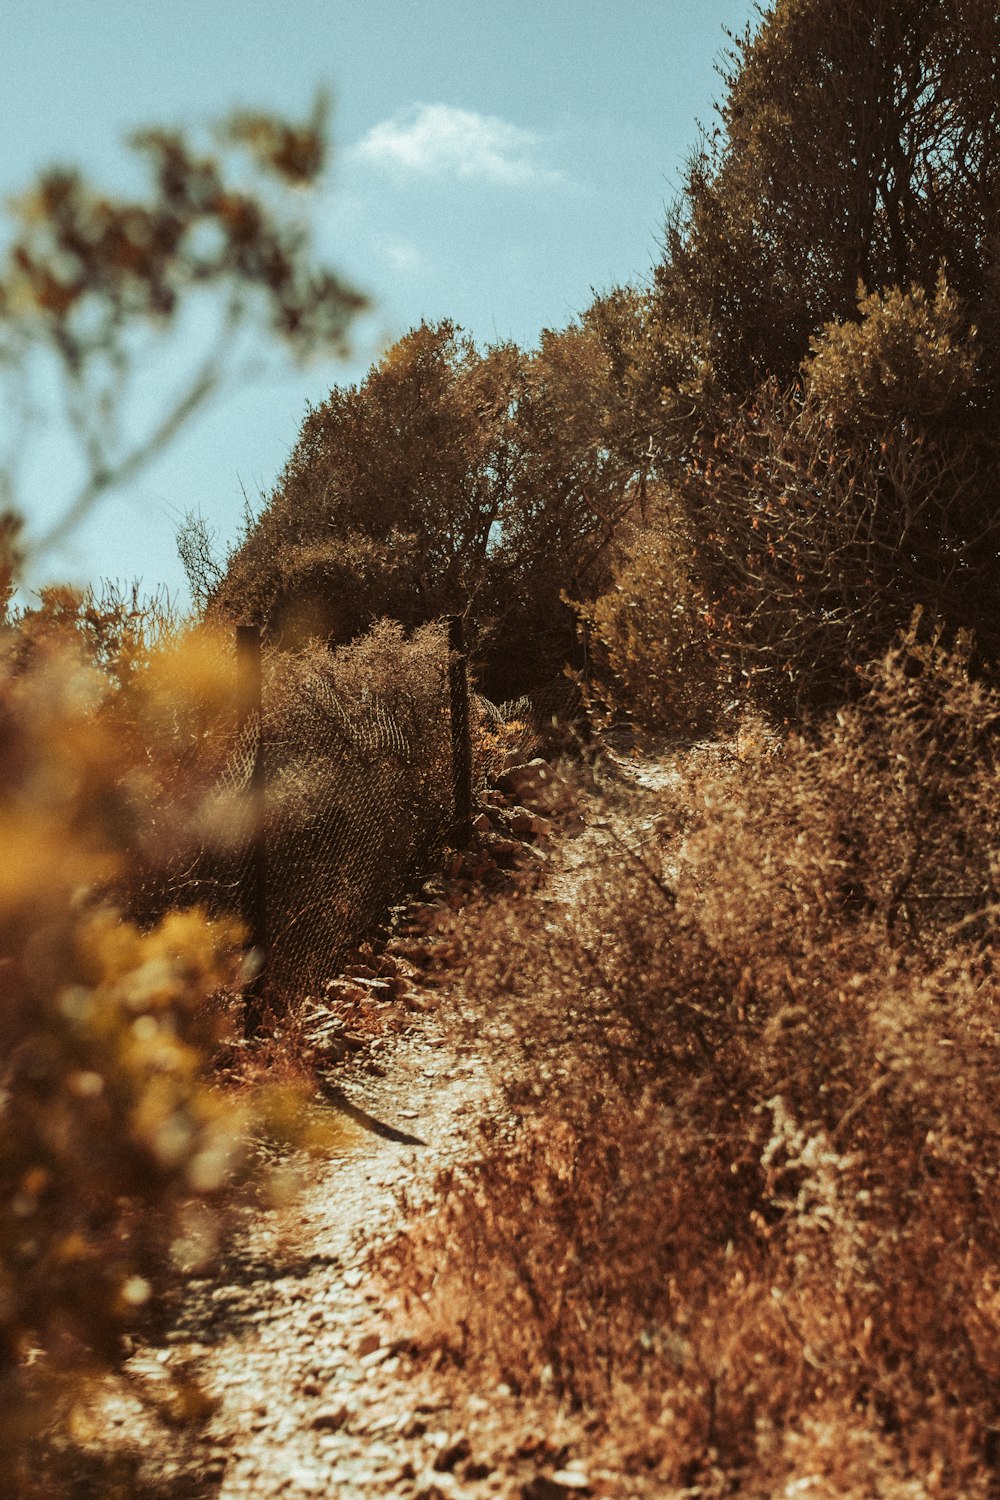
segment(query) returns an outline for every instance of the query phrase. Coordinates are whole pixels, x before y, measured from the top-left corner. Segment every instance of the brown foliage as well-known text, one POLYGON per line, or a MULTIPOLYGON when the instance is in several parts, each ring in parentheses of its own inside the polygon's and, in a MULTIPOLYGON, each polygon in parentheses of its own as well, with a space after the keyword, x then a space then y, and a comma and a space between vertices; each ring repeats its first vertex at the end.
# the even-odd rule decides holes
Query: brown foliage
POLYGON ((709 602, 701 593, 683 537, 684 527, 675 507, 674 515, 648 527, 636 529, 615 563, 612 587, 591 604, 580 606, 580 614, 589 627, 595 684, 611 718, 628 717, 642 729, 683 734, 704 732, 717 722, 724 703, 727 662, 721 661, 709 602))
POLYGON ((500 701, 557 676, 575 650, 575 621, 562 593, 588 598, 603 581, 617 524, 632 504, 635 463, 623 426, 629 408, 620 387, 614 347, 620 320, 606 309, 558 333, 545 332, 539 350, 527 356, 509 344, 480 350, 454 324, 422 325, 399 341, 358 387, 337 389, 307 416, 296 448, 267 508, 248 530, 211 597, 210 613, 259 621, 279 644, 299 644, 308 630, 340 643, 363 632, 382 615, 412 627, 448 612, 466 613, 476 631, 473 647, 485 692, 500 701))
POLYGON ((932 297, 914 283, 906 293, 897 287, 881 294, 860 295, 857 321, 829 324, 810 341, 811 356, 803 365, 807 392, 841 433, 863 440, 908 422, 941 441, 949 426, 968 426, 981 356, 975 328, 970 328, 959 299, 953 294, 942 268, 932 297))
POLYGON ((5 865, 0 887, 0 1402, 0 1449, 7 1463, 26 1433, 26 1389, 58 1397, 75 1375, 120 1359, 123 1334, 137 1319, 171 1265, 210 1256, 222 1223, 219 1197, 246 1154, 248 1113, 227 1107, 208 1085, 207 1059, 223 1025, 220 1011, 205 1005, 210 994, 237 981, 242 933, 234 921, 210 924, 202 912, 173 913, 144 933, 123 920, 98 897, 121 872, 132 826, 127 755, 104 708, 115 688, 54 633, 37 641, 25 660, 8 633, 0 644, 0 821, 5 865), (23 1363, 30 1349, 36 1356, 26 1379, 23 1363))
MULTIPOLYGON (((715 619, 717 648, 738 654, 745 676, 777 706, 823 704, 850 694, 857 669, 885 650, 918 607, 976 636, 987 659, 997 656, 996 514, 992 499, 998 469, 995 447, 961 421, 921 424, 913 413, 886 421, 885 402, 934 401, 931 388, 935 368, 941 391, 951 390, 956 365, 968 366, 968 350, 961 342, 944 350, 920 346, 920 332, 913 331, 886 356, 883 319, 871 314, 860 332, 829 331, 807 372, 807 395, 782 395, 772 383, 733 416, 725 437, 704 437, 676 484, 695 543, 694 567, 715 619), (863 338, 869 390, 850 376, 863 338), (892 357, 905 343, 912 379, 904 380, 907 361, 892 357), (873 345, 881 344, 882 369, 873 345)), ((906 299, 896 299, 895 310, 904 319, 906 299)))
POLYGON ((316 985, 336 973, 346 951, 387 919, 390 909, 439 866, 453 832, 454 800, 447 686, 447 637, 440 624, 429 624, 407 637, 399 624, 382 620, 366 635, 334 651, 316 645, 298 653, 269 654, 265 684, 265 742, 269 773, 267 827, 272 983, 294 1003, 307 985, 316 985))
POLYGON ((185 903, 183 912, 150 902, 139 873, 161 872, 197 844, 229 850, 237 833, 212 822, 212 797, 232 718, 232 658, 205 631, 178 630, 161 600, 147 607, 135 596, 108 589, 101 598, 53 588, 0 634, 0 835, 5 861, 0 883, 0 1461, 9 1493, 20 1493, 28 1440, 41 1428, 57 1428, 87 1379, 126 1358, 129 1333, 169 1304, 160 1296, 183 1275, 212 1261, 229 1231, 234 1188, 261 1173, 254 1147, 260 1137, 307 1143, 314 1124, 303 1116, 288 1066, 239 1098, 222 1091, 214 1071, 221 1043, 230 1039, 232 1002, 243 981, 245 932, 232 915, 185 903))
POLYGON ((775 0, 732 46, 724 66, 720 125, 692 157, 684 192, 667 225, 665 251, 631 355, 630 390, 647 428, 653 475, 672 488, 683 516, 673 540, 691 544, 691 584, 677 602, 708 625, 717 656, 741 661, 744 688, 787 713, 849 695, 857 667, 884 652, 917 606, 977 635, 985 658, 996 660, 997 289, 996 180, 998 113, 994 88, 1000 40, 995 6, 926 0, 828 5, 825 0, 775 0))
POLYGON ((578 1442, 640 1481, 700 1485, 702 1494, 789 1493, 797 1483, 827 1495, 988 1495, 994 1482, 998 1337, 996 1184, 1000 1147, 991 1089, 1000 1047, 994 967, 998 699, 970 681, 961 655, 913 639, 883 663, 863 700, 810 740, 796 739, 749 763, 709 758, 661 808, 656 841, 599 869, 565 916, 527 894, 474 945, 468 990, 482 1007, 479 1024, 515 1048, 508 1093, 521 1121, 510 1140, 484 1140, 481 1162, 444 1176, 431 1216, 395 1249, 434 1347, 541 1403, 559 1400, 579 1410, 578 1442))
POLYGON ((812 335, 826 322, 851 317, 859 280, 871 287, 919 283, 929 292, 941 263, 980 325, 997 317, 989 270, 995 258, 998 106, 994 80, 1000 43, 997 8, 983 0, 955 6, 944 0, 850 0, 833 7, 824 0, 775 0, 733 45, 722 74, 726 88, 718 131, 693 158, 683 200, 667 227, 666 255, 657 272, 657 292, 664 311, 683 326, 710 322, 712 359, 727 389, 744 398, 764 378, 792 379, 812 335))

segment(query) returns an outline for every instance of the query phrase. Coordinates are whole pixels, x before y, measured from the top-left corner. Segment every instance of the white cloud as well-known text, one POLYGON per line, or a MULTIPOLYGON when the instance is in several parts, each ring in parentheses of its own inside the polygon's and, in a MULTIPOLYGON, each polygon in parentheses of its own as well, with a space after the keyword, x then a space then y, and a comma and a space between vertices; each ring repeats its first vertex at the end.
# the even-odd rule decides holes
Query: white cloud
POLYGON ((350 151, 356 159, 383 168, 398 176, 432 176, 476 179, 505 187, 563 181, 563 173, 542 165, 537 156, 542 137, 495 116, 489 116, 443 104, 417 104, 403 112, 374 126, 350 151))
POLYGON ((409 242, 392 239, 383 239, 376 242, 376 249, 394 271, 403 274, 412 274, 424 270, 424 260, 419 250, 409 242))

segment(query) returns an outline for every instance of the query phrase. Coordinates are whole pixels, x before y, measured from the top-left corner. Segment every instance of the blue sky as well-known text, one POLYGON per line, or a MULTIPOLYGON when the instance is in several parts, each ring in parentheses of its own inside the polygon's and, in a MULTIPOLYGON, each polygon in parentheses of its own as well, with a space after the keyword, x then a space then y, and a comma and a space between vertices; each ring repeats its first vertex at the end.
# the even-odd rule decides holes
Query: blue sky
MULTIPOLYGON (((466 0, 143 0, 48 0, 47 5, 0 0, 4 39, 0 62, 0 193, 10 197, 52 162, 78 164, 113 191, 137 181, 121 138, 143 123, 194 124, 241 105, 304 115, 320 84, 333 91, 335 159, 313 212, 324 255, 371 294, 375 311, 357 330, 355 357, 345 365, 324 364, 239 389, 211 408, 127 494, 110 496, 64 547, 45 560, 45 573, 82 580, 108 576, 183 589, 173 536, 181 514, 198 507, 224 540, 234 536, 246 493, 269 492, 294 442, 307 400, 320 401, 333 384, 356 381, 385 344, 422 318, 453 317, 481 342, 510 337, 530 346, 545 326, 562 326, 590 301, 591 290, 645 277, 656 256, 659 230, 700 121, 709 123, 725 26, 739 31, 751 17, 751 0, 511 0, 502 5, 466 0)), ((68 458, 55 429, 29 462, 19 500, 35 525, 57 509, 68 458)), ((182 366, 182 350, 170 351, 151 374, 148 398, 182 366)), ((198 329, 187 330, 185 349, 195 348, 198 329)))

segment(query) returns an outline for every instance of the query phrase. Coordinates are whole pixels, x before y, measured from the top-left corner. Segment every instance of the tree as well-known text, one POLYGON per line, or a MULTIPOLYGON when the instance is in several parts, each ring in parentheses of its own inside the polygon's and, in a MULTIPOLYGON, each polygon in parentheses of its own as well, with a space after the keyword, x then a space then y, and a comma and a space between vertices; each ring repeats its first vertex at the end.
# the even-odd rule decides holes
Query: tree
POLYGON ((183 132, 155 128, 138 132, 130 142, 145 160, 151 183, 143 198, 112 198, 73 170, 51 169, 13 204, 11 232, 0 266, 0 376, 4 381, 9 445, 0 465, 0 503, 13 511, 17 503, 16 468, 28 448, 41 398, 56 385, 80 458, 80 477, 50 528, 30 541, 36 553, 61 540, 105 492, 133 481, 223 385, 259 371, 265 358, 262 334, 281 342, 294 360, 344 351, 352 320, 365 305, 365 297, 313 257, 308 226, 290 196, 315 184, 326 162, 325 107, 319 99, 310 119, 300 125, 259 113, 236 113, 213 128, 207 141, 196 143, 183 132), (181 330, 182 318, 196 304, 213 331, 176 390, 141 429, 133 409, 149 353, 181 330))
MULTIPOLYGON (((651 477, 660 495, 653 524, 669 529, 674 548, 635 544, 617 585, 651 598, 727 671, 740 659, 765 696, 785 710, 831 702, 857 686, 857 667, 885 651, 919 606, 947 627, 974 632, 984 657, 998 657, 996 488, 1000 402, 1000 11, 985 0, 775 0, 729 49, 717 129, 695 152, 632 349, 635 410, 650 432, 651 477), (678 564, 677 545, 687 549, 688 571, 678 564)), ((615 601, 605 600, 597 615, 616 622, 615 601)))
POLYGON ((521 376, 521 356, 512 345, 498 345, 481 356, 462 331, 448 321, 435 325, 422 324, 397 342, 359 385, 333 389, 326 401, 308 411, 294 451, 263 514, 248 529, 211 601, 212 610, 259 619, 280 642, 293 643, 305 632, 347 641, 383 614, 412 625, 457 607, 481 608, 486 567, 509 508, 516 457, 511 417, 521 376))
MULTIPOLYGON (((616 434, 629 413, 611 358, 611 335, 594 312, 560 333, 546 332, 532 355, 502 343, 481 351, 452 323, 422 324, 399 341, 359 386, 336 389, 306 417, 297 445, 267 507, 245 536, 211 595, 210 611, 259 619, 277 640, 290 644, 310 635, 349 640, 382 614, 411 626, 449 611, 467 611, 475 623, 489 691, 507 697, 558 673, 575 647, 575 618, 563 595, 590 596, 606 576, 606 564, 620 518, 634 501, 636 463, 616 434)), ((201 559, 203 539, 192 534, 190 552, 201 559)))
POLYGON ((685 326, 710 323, 714 365, 730 391, 744 397, 764 378, 792 379, 821 325, 854 317, 859 280, 872 290, 918 283, 930 292, 942 263, 972 322, 984 329, 986 312, 995 321, 1000 187, 1000 12, 988 0, 777 0, 732 46, 723 74, 726 90, 718 127, 692 159, 683 200, 668 223, 664 258, 656 274, 662 315, 685 326))

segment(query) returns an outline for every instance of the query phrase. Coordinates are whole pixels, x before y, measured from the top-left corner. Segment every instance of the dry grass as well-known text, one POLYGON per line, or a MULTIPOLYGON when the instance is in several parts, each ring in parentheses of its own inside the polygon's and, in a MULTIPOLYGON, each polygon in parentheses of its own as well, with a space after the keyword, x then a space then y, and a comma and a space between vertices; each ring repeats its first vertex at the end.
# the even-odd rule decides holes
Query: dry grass
POLYGON ((529 1402, 575 1414, 578 1442, 639 1481, 700 1486, 699 1494, 939 1496, 995 1494, 999 1421, 1000 1225, 995 1205, 1000 1139, 992 1093, 1000 1052, 994 960, 998 700, 970 681, 961 655, 912 638, 877 671, 863 700, 815 735, 746 761, 703 768, 662 810, 657 836, 642 856, 610 860, 562 914, 526 892, 470 941, 468 984, 484 1028, 514 1051, 507 1082, 518 1125, 510 1138, 485 1138, 479 1162, 442 1178, 432 1211, 394 1251, 428 1348, 485 1381, 503 1381, 529 1402))

